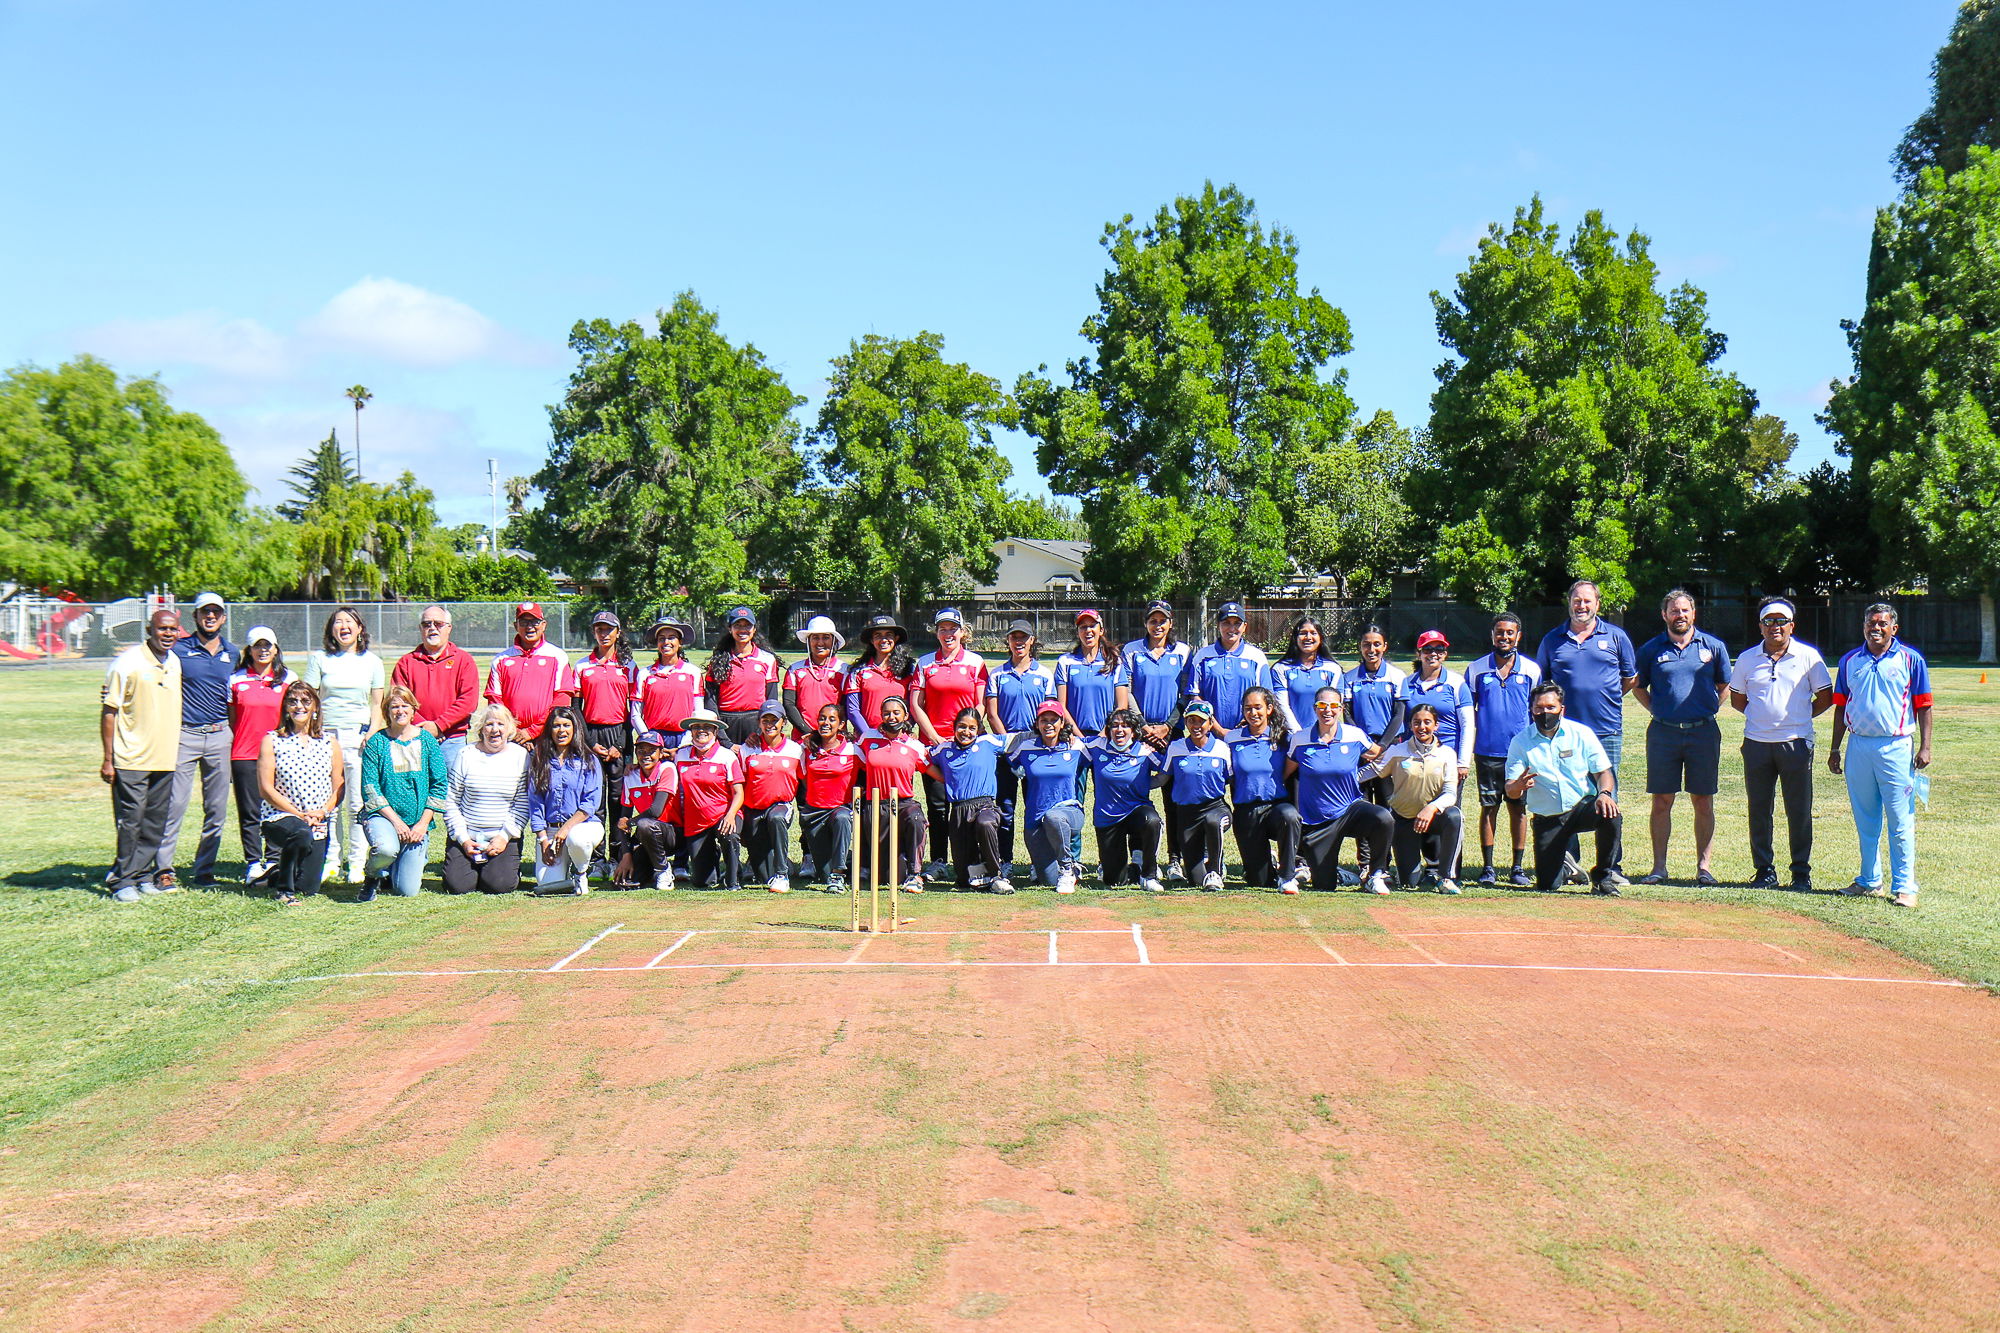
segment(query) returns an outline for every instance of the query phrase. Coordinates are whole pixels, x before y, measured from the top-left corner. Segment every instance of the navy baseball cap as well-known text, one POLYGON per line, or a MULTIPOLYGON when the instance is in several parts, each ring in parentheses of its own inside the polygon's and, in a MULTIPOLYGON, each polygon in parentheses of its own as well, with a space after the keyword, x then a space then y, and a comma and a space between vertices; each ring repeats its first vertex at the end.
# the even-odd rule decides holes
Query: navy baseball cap
POLYGON ((647 730, 640 733, 636 739, 636 745, 645 745, 657 748, 665 748, 666 742, 664 735, 656 730, 647 730))
POLYGON ((754 611, 748 606, 738 606, 731 609, 727 617, 726 623, 732 624, 739 620, 748 620, 754 627, 757 623, 757 617, 754 611))
POLYGON ((1243 605, 1238 602, 1230 601, 1222 604, 1218 610, 1217 615, 1218 622, 1227 618, 1234 617, 1240 620, 1247 618, 1243 605))
POLYGON ((956 608, 947 606, 939 609, 934 615, 931 623, 933 627, 943 623, 954 623, 963 627, 964 623, 963 618, 956 608))
POLYGON ((1173 608, 1166 600, 1156 599, 1146 605, 1145 614, 1149 616, 1156 612, 1168 614, 1170 617, 1173 613, 1173 608))

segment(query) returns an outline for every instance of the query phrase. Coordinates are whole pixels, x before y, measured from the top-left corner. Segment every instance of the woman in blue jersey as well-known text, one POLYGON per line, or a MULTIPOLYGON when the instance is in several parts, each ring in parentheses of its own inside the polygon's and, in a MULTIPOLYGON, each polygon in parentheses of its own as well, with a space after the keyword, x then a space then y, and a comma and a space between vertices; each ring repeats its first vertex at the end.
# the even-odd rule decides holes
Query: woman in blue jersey
POLYGON ((1214 729, 1214 709, 1206 700, 1196 699, 1188 701, 1182 718, 1186 734, 1169 745, 1157 782, 1166 788, 1169 800, 1176 806, 1185 840, 1181 851, 1188 879, 1210 892, 1223 888, 1223 835, 1230 822, 1226 798, 1231 770, 1231 751, 1214 729))
MULTIPOLYGON (((1129 681, 1121 707, 1132 707, 1141 717, 1140 740, 1161 755, 1179 731, 1182 706, 1188 691, 1188 671, 1195 649, 1175 637, 1172 605, 1164 600, 1153 600, 1146 608, 1145 635, 1124 645, 1122 651, 1129 681)), ((1179 878, 1181 836, 1176 808, 1168 800, 1163 814, 1167 861, 1166 879, 1179 878)))
POLYGON ((983 733, 980 710, 967 706, 956 713, 950 737, 930 749, 925 775, 942 784, 947 807, 946 832, 955 890, 987 889, 1002 893, 1013 893, 1013 886, 1001 873, 1002 862, 999 845, 998 772, 1003 765, 1004 738, 983 733))
MULTIPOLYGON (((1130 684, 1118 648, 1106 638, 1100 612, 1086 608, 1076 615, 1074 647, 1059 657, 1056 666, 1057 700, 1074 725, 1078 739, 1085 743, 1102 735, 1104 722, 1130 684)), ((1089 773, 1086 767, 1079 780, 1079 799, 1087 793, 1089 773)), ((1071 850, 1080 857, 1080 843, 1071 850)))
MULTIPOLYGON (((1404 720, 1403 682, 1406 674, 1387 660, 1388 642, 1385 630, 1377 623, 1364 626, 1358 640, 1359 663, 1345 673, 1342 686, 1343 706, 1350 724, 1364 731, 1371 740, 1371 762, 1402 735, 1404 720)), ((1386 787, 1377 778, 1364 787, 1364 795, 1378 805, 1386 801, 1386 787)))
POLYGON ((1285 785, 1285 764, 1291 729, 1285 723, 1278 695, 1261 685, 1244 692, 1242 725, 1222 737, 1231 750, 1232 821, 1246 886, 1275 887, 1283 894, 1297 894, 1307 877, 1299 857, 1302 820, 1285 785), (1277 858, 1274 866, 1271 849, 1275 843, 1277 858))
POLYGON ((1086 755, 1061 707, 1052 700, 1039 708, 1031 732, 1011 742, 1007 759, 1022 780, 1024 808, 1021 821, 1037 881, 1053 885, 1057 893, 1074 893, 1081 867, 1072 849, 1079 839, 1086 816, 1077 791, 1086 755))
POLYGON ((1341 693, 1331 688, 1321 690, 1315 700, 1315 726, 1292 737, 1286 768, 1287 779, 1293 783, 1302 824, 1302 843, 1314 890, 1332 890, 1337 884, 1339 843, 1351 835, 1359 846, 1363 890, 1373 894, 1389 893, 1386 870, 1393 825, 1389 809, 1363 799, 1358 776, 1373 746, 1370 736, 1359 728, 1342 723, 1341 693))
POLYGON ((1341 687, 1345 673, 1336 660, 1324 654, 1325 640, 1321 626, 1312 617, 1304 617, 1293 627, 1287 655, 1271 667, 1271 678, 1285 728, 1294 732, 1303 730, 1313 718, 1313 701, 1320 688, 1341 687))
POLYGON ((1139 884, 1147 892, 1163 892, 1156 865, 1162 822, 1150 799, 1155 776, 1161 764, 1161 756, 1138 737, 1143 720, 1135 710, 1120 708, 1108 716, 1103 737, 1086 745, 1087 761, 1096 778, 1093 817, 1099 851, 1101 882, 1107 889, 1128 881, 1133 850, 1140 855, 1139 884))
POLYGON ((1401 682, 1406 715, 1400 738, 1407 739, 1413 734, 1407 714, 1421 702, 1433 706, 1437 718, 1436 741, 1457 758, 1457 780, 1462 785, 1471 770, 1474 723, 1473 703, 1465 677, 1445 666, 1450 646, 1443 632, 1433 629, 1424 631, 1417 640, 1417 656, 1412 672, 1401 682))
MULTIPOLYGON (((1008 739, 1031 731, 1037 709, 1056 698, 1056 681, 1052 668, 1038 660, 1040 645, 1033 623, 1025 618, 1011 621, 1007 634, 1008 660, 989 670, 985 699, 987 720, 994 732, 1008 739)), ((1003 877, 1012 881, 1019 779, 1010 765, 1002 764, 999 772, 997 800, 1000 816, 999 835, 1003 877)))

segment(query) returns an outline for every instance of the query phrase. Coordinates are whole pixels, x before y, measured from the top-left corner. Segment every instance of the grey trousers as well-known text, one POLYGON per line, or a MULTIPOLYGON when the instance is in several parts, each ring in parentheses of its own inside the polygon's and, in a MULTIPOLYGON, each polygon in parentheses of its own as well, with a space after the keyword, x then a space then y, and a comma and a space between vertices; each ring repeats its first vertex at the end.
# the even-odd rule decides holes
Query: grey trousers
POLYGON ((1750 843, 1754 869, 1759 873, 1775 870, 1774 831, 1775 796, 1782 785, 1789 840, 1792 875, 1809 875, 1813 838, 1812 814, 1814 744, 1810 738, 1771 743, 1746 739, 1742 743, 1750 843))
POLYGON ((111 791, 117 842, 117 859, 114 866, 112 886, 114 890, 138 883, 153 873, 167 822, 175 775, 170 771, 116 769, 111 791))
POLYGON ((197 879, 213 875, 222 840, 233 783, 230 754, 233 739, 227 726, 213 731, 182 727, 177 766, 173 774, 171 805, 157 859, 158 870, 172 869, 180 829, 198 775, 202 793, 203 819, 199 842, 191 873, 197 879))

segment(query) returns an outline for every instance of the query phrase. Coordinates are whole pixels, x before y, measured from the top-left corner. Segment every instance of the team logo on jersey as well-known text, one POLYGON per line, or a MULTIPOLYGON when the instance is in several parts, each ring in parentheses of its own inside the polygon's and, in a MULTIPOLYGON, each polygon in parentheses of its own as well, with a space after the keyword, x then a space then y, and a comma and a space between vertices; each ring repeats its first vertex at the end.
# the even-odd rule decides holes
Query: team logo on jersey
POLYGON ((1702 664, 1707 664, 1713 660, 1713 652, 1709 649, 1705 647, 1700 649, 1698 654, 1699 660, 1702 664))

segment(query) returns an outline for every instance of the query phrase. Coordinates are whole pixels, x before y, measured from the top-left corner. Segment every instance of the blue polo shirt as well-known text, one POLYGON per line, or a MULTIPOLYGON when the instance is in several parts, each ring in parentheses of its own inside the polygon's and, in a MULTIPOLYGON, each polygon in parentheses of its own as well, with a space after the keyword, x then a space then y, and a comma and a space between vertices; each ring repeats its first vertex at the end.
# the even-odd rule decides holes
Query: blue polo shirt
POLYGON ((224 638, 219 638, 220 653, 210 653, 199 647, 193 634, 176 641, 171 650, 180 659, 182 678, 182 727, 209 726, 227 722, 229 697, 228 681, 236 669, 239 651, 224 638))
POLYGON ((1232 759, 1231 748, 1212 730, 1201 748, 1194 748, 1186 737, 1174 740, 1167 749, 1162 764, 1167 777, 1167 789, 1171 802, 1182 805, 1200 805, 1224 796, 1227 792, 1232 759))
MULTIPOLYGON (((1407 675, 1402 684, 1403 697, 1408 707, 1412 708, 1419 703, 1429 703, 1437 712, 1437 742, 1449 751, 1469 757, 1470 751, 1461 747, 1460 709, 1471 708, 1470 693, 1464 677, 1448 669, 1441 669, 1437 677, 1426 684, 1417 673, 1407 675)), ((1405 725, 1398 739, 1408 739, 1410 735, 1406 714, 1405 725)))
POLYGON ((1580 641, 1571 635, 1567 621, 1550 631, 1542 640, 1535 656, 1545 678, 1562 686, 1565 692, 1565 716, 1591 729, 1599 738, 1623 735, 1623 679, 1637 675, 1636 654, 1631 640, 1622 628, 1599 619, 1588 636, 1580 641))
POLYGON ((1168 724, 1177 718, 1181 701, 1187 689, 1187 674, 1193 651, 1185 642, 1172 641, 1154 658, 1143 638, 1124 644, 1123 657, 1128 673, 1133 706, 1149 724, 1168 724))
POLYGON ((1294 730, 1315 725, 1314 700, 1319 690, 1326 687, 1341 690, 1345 674, 1337 662, 1322 655, 1309 668, 1288 657, 1272 665, 1270 673, 1272 687, 1289 711, 1288 723, 1294 730))
POLYGON ((1107 654, 1090 661, 1071 653, 1064 653, 1059 657, 1055 672, 1057 686, 1066 691, 1066 707, 1078 731, 1087 737, 1100 734, 1114 704, 1116 687, 1127 682, 1124 665, 1111 666, 1107 654))
POLYGON ((1011 734, 1030 730, 1035 712, 1041 703, 1056 698, 1055 675, 1047 665, 1032 661, 1026 668, 1017 670, 1010 661, 990 668, 984 697, 997 701, 996 707, 1002 727, 1011 734))
POLYGON ((1105 827, 1116 823, 1150 802, 1154 776, 1160 765, 1159 754, 1143 742, 1135 742, 1122 750, 1115 748, 1107 739, 1090 741, 1086 747, 1087 759, 1095 779, 1093 821, 1094 827, 1105 827))
POLYGON ((1231 796, 1235 803, 1284 799, 1289 795, 1283 781, 1284 753, 1277 748, 1273 734, 1269 729, 1261 736, 1253 736, 1241 728, 1224 733, 1223 739, 1231 751, 1231 796))
POLYGON ((1833 695, 1835 703, 1843 706, 1844 725, 1855 735, 1879 737, 1909 736, 1915 729, 1915 710, 1933 706, 1926 659, 1920 652, 1894 640, 1880 657, 1871 653, 1865 644, 1845 654, 1840 661, 1833 695))
POLYGON ((1242 696, 1249 688, 1269 683, 1269 663, 1265 653, 1245 639, 1231 652, 1212 642, 1197 650, 1192 660, 1189 695, 1204 700, 1214 706, 1216 727, 1226 730, 1240 725, 1242 696))
POLYGON ((1051 747, 1034 740, 1013 751, 1010 762, 1022 781, 1023 827, 1032 827, 1052 808, 1065 804, 1080 804, 1077 795, 1077 776, 1083 765, 1085 752, 1082 746, 1073 740, 1051 747))
POLYGON ((1346 701, 1347 721, 1373 737, 1382 737, 1393 716, 1396 703, 1402 699, 1406 673, 1385 659, 1377 671, 1371 672, 1359 664, 1345 672, 1342 686, 1346 701))
POLYGON ((997 769, 1004 743, 1001 737, 984 734, 975 738, 971 745, 962 747, 954 740, 948 740, 932 747, 929 753, 931 761, 941 769, 947 799, 955 802, 997 796, 997 769))
POLYGON ((1475 709, 1474 756, 1490 758, 1505 758, 1512 738, 1530 724, 1530 693, 1541 678, 1540 668, 1533 660, 1517 652, 1507 673, 1503 674, 1490 652, 1471 664, 1466 673, 1467 686, 1475 709))
POLYGON ((1338 819, 1361 798, 1358 775, 1364 751, 1372 747, 1373 739, 1359 728, 1344 722, 1331 740, 1320 740, 1315 729, 1293 735, 1288 756, 1298 765, 1296 804, 1303 822, 1311 826, 1338 819))
POLYGON ((1667 633, 1657 635, 1636 652, 1638 684, 1648 690, 1652 698, 1652 716, 1659 721, 1682 723, 1712 719, 1720 710, 1733 661, 1722 640, 1696 628, 1686 647, 1676 647, 1667 633))

